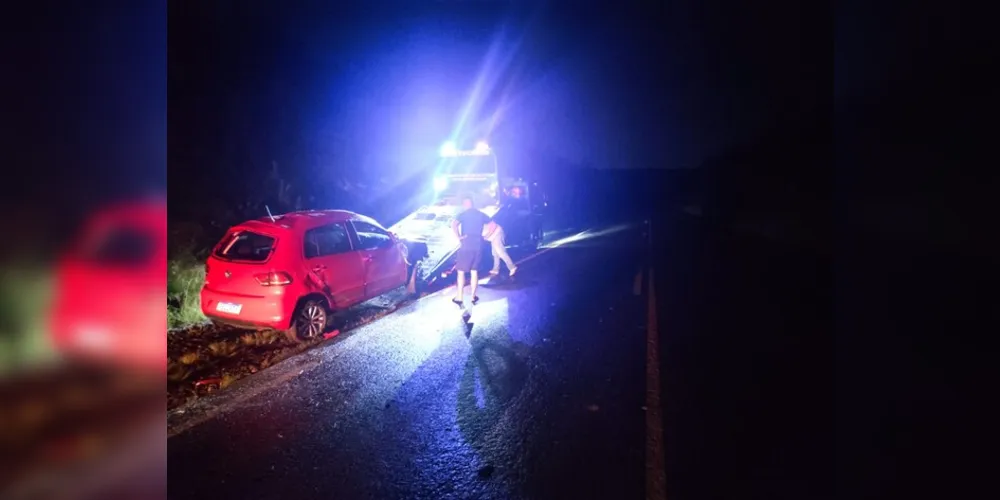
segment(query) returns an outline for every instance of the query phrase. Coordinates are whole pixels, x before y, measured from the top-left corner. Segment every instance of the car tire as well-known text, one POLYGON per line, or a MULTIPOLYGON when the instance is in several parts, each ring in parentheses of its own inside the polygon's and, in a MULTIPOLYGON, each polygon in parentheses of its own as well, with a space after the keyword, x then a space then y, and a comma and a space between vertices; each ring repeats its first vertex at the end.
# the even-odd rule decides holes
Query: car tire
POLYGON ((306 300, 297 310, 292 320, 290 328, 285 332, 288 339, 293 342, 307 342, 313 340, 322 336, 326 329, 329 318, 329 312, 322 301, 314 299, 306 300))

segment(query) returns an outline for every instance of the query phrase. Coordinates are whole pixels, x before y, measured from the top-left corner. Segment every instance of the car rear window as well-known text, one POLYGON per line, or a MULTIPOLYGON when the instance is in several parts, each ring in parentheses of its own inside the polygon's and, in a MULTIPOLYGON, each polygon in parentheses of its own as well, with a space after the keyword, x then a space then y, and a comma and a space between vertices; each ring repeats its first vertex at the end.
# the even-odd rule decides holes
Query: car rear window
POLYGON ((247 230, 238 230, 227 235, 217 247, 214 256, 224 259, 257 262, 262 262, 267 260, 273 251, 276 238, 247 230))

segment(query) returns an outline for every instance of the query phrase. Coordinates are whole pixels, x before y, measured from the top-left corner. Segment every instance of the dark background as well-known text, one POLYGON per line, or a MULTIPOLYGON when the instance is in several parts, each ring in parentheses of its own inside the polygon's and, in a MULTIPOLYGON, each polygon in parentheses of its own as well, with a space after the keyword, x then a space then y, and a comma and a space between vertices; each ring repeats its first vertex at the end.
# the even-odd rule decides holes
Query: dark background
POLYGON ((292 8, 264 2, 242 3, 174 3, 169 10, 169 165, 172 220, 220 226, 263 215, 262 203, 276 212, 298 208, 347 208, 370 213, 388 225, 418 206, 413 193, 426 191, 438 146, 454 133, 490 140, 505 172, 540 181, 551 198, 556 224, 579 224, 599 218, 651 213, 653 200, 672 200, 673 205, 710 203, 723 216, 749 203, 771 213, 792 202, 774 197, 816 198, 827 159, 821 151, 828 143, 832 66, 814 52, 829 49, 829 39, 809 26, 822 26, 825 14, 786 1, 766 10, 708 2, 669 6, 496 2, 431 2, 379 7, 306 2, 292 8), (341 190, 340 182, 373 186, 386 179, 379 191, 341 190), (733 191, 750 191, 757 200, 741 200, 733 191), (760 183, 754 190, 745 190, 746 182, 760 183))
MULTIPOLYGON (((642 23, 671 27, 646 36, 663 40, 630 54, 648 68, 653 46, 671 47, 654 63, 672 68, 648 73, 673 77, 648 78, 640 87, 663 90, 656 105, 633 104, 631 117, 657 109, 669 117, 655 126, 640 126, 635 141, 673 139, 674 147, 646 148, 641 159, 615 163, 699 167, 689 193, 702 193, 731 218, 776 197, 762 178, 794 179, 806 191, 783 209, 808 221, 822 248, 837 259, 830 265, 830 281, 815 286, 830 293, 805 298, 821 306, 836 338, 820 337, 819 364, 836 352, 836 447, 838 484, 848 493, 888 493, 890 483, 905 483, 911 491, 954 495, 974 484, 987 461, 964 459, 988 454, 966 419, 970 393, 958 381, 985 380, 987 350, 973 332, 991 332, 991 323, 980 323, 989 310, 987 277, 996 245, 987 243, 997 176, 990 170, 990 106, 996 81, 981 74, 990 66, 989 17, 925 4, 839 3, 835 12, 810 11, 813 22, 795 22, 791 5, 760 9, 702 2, 684 14, 643 15, 642 23), (703 123, 749 131, 719 118, 736 100, 757 111, 732 123, 757 122, 761 136, 715 133, 703 123), (788 88, 799 89, 806 97, 791 99, 793 112, 776 113, 813 122, 813 128, 787 125, 759 110, 783 109, 788 88), (810 129, 816 134, 796 143, 808 163, 775 161, 793 136, 810 129), (763 98, 737 97, 754 82, 770 89, 776 80, 788 86, 763 98), (712 74, 727 90, 700 99, 670 89, 708 89, 712 74), (750 74, 728 56, 754 53, 765 69, 750 74), (688 67, 707 67, 699 78, 678 77, 688 67), (746 149, 761 151, 754 163, 738 160, 746 149), (795 31, 807 41, 787 41, 795 31)), ((12 70, 4 80, 7 163, 4 199, 12 241, 5 253, 36 255, 53 247, 44 244, 93 208, 116 198, 163 188, 169 162, 170 209, 181 219, 193 219, 201 210, 184 200, 246 197, 216 187, 222 171, 244 172, 240 156, 218 152, 225 115, 212 100, 232 82, 198 74, 234 62, 219 45, 241 46, 248 34, 180 42, 174 39, 214 34, 207 21, 198 21, 188 30, 176 16, 181 3, 170 4, 170 58, 187 49, 207 58, 190 78, 209 81, 183 89, 171 81, 167 108, 167 9, 163 2, 144 2, 127 7, 102 3, 32 2, 33 11, 4 17, 4 57, 12 70), (196 121, 190 113, 207 107, 196 121)), ((290 152, 268 145, 265 152, 246 153, 261 170, 273 159, 291 165, 290 152)), ((338 30, 326 30, 330 40, 364 41, 362 23, 353 19, 338 30)), ((219 13, 228 22, 281 39, 280 32, 219 13)), ((600 41, 588 28, 577 28, 579 38, 600 41)), ((330 107, 339 95, 335 90, 319 108, 330 107)), ((625 71, 605 72, 635 84, 625 71)), ((197 9, 208 2, 185 2, 183 9, 197 9)), ((629 185, 662 186, 641 179, 629 185)), ((638 118, 620 118, 616 129, 638 118)), ((253 1, 217 5, 254 6, 253 1)), ((830 395, 820 386, 816 398, 830 395)))

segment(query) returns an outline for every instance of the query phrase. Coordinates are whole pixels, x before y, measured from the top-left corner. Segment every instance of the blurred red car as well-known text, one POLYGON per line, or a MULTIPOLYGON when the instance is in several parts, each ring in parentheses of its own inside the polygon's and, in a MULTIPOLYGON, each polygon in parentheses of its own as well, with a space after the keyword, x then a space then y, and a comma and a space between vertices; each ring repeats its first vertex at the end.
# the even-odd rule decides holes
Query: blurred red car
POLYGON ((58 263, 56 269, 54 297, 49 324, 53 346, 63 357, 131 367, 165 370, 167 354, 165 338, 167 327, 164 305, 166 301, 167 267, 167 212, 165 203, 161 198, 109 206, 90 217, 83 226, 81 233, 58 263))
POLYGON ((216 321, 250 329, 271 328, 285 331, 292 340, 304 340, 316 337, 325 331, 331 313, 375 297, 405 285, 407 281, 407 267, 401 242, 375 220, 349 211, 328 210, 297 212, 245 222, 230 229, 207 259, 205 284, 201 293, 201 312, 216 321))

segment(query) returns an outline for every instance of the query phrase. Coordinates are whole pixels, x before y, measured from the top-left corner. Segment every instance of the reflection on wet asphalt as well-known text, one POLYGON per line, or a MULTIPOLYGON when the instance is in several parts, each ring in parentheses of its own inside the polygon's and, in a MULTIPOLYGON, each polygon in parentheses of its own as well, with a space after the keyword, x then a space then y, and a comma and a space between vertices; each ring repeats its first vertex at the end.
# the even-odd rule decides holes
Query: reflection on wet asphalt
MULTIPOLYGON (((550 248, 521 265, 516 279, 484 281, 467 322, 446 290, 405 305, 395 313, 350 332, 300 357, 281 364, 294 367, 294 376, 281 377, 218 415, 168 440, 170 493, 171 498, 635 498, 642 495, 644 471, 644 301, 631 294, 642 248, 621 242, 640 240, 630 230, 550 248)), ((266 378, 255 375, 235 385, 253 385, 266 378)))

